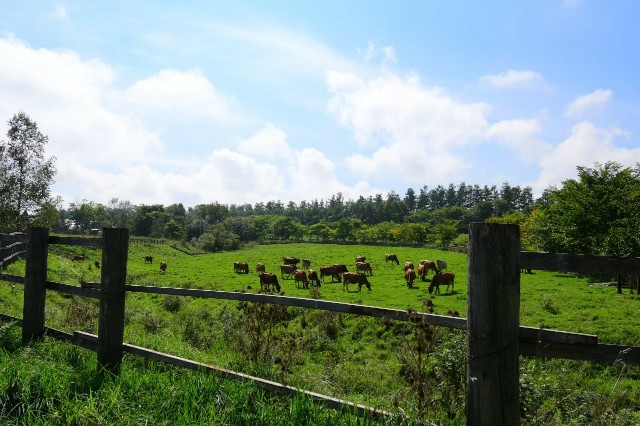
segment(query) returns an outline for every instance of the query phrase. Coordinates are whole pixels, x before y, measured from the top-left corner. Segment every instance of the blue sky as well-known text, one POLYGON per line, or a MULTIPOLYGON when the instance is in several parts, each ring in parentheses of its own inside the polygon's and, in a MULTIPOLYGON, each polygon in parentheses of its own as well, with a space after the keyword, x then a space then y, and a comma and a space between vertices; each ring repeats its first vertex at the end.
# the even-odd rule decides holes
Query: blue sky
POLYGON ((7 121, 20 109, 30 115, 49 138, 47 153, 57 157, 58 174, 52 190, 70 203, 85 199, 105 203, 115 197, 139 203, 252 203, 269 200, 293 201, 323 199, 340 192, 347 198, 427 187, 461 183, 499 186, 504 182, 532 186, 536 194, 575 175, 576 167, 612 160, 630 166, 640 162, 639 33, 640 4, 627 1, 491 1, 426 2, 334 1, 311 2, 183 1, 4 1, 0 5, 0 117, 7 121))

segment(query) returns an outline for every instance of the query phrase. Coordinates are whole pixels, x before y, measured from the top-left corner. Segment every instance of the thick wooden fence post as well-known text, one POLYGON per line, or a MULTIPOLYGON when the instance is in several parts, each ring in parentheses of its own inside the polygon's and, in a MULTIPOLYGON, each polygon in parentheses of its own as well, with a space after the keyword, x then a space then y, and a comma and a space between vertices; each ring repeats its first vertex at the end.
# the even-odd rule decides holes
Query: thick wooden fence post
POLYGON ((28 229, 27 234, 26 261, 24 295, 23 310, 23 320, 22 337, 23 343, 27 343, 33 340, 38 340, 43 337, 45 328, 45 312, 48 247, 49 230, 46 228, 35 227, 28 229))
POLYGON ((520 278, 519 268, 520 250, 519 227, 515 225, 472 223, 470 229, 468 283, 468 328, 467 425, 519 425, 519 324, 520 278))
POLYGON ((99 366, 115 374, 119 373, 122 359, 123 349, 125 302, 125 289, 127 268, 129 231, 125 228, 103 228, 103 245, 101 279, 101 292, 98 334, 98 362, 99 366))

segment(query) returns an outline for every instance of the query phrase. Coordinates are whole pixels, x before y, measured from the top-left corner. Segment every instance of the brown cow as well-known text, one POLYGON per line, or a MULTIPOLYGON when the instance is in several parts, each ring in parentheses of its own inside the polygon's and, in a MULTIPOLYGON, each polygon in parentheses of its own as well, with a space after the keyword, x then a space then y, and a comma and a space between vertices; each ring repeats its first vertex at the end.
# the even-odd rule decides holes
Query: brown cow
POLYGON ((439 269, 436 264, 436 263, 430 260, 421 260, 420 263, 421 264, 425 265, 425 275, 428 274, 428 271, 431 270, 435 273, 438 273, 439 269))
POLYGON ((386 254, 385 257, 385 262, 391 261, 392 262, 396 262, 397 265, 399 265, 399 261, 396 255, 397 254, 386 254))
POLYGON ((281 278, 284 278, 284 274, 286 273, 290 279, 292 273, 297 269, 295 265, 284 264, 286 265, 280 265, 281 274, 281 278))
POLYGON ((309 269, 311 264, 311 263, 310 259, 302 259, 302 268, 305 269, 309 269))
POLYGON ((96 260, 94 262, 95 267, 98 269, 100 269, 100 261, 96 260))
POLYGON ((440 285, 446 285, 447 287, 446 291, 449 292, 449 287, 450 285, 453 292, 455 274, 450 272, 442 273, 441 272, 434 275, 428 289, 429 293, 432 293, 435 286, 435 293, 440 293, 440 288, 439 290, 440 285))
POLYGON ((360 262, 364 262, 366 261, 366 257, 364 256, 356 256, 355 261, 356 263, 360 262))
POLYGON ((425 264, 420 263, 418 266, 417 270, 417 274, 423 282, 426 280, 427 273, 427 269, 425 264))
POLYGON ((165 273, 167 268, 167 263, 165 261, 161 261, 160 264, 160 271, 161 273, 165 273))
POLYGON ((341 281, 340 274, 340 273, 336 271, 336 269, 335 265, 331 266, 321 266, 320 269, 320 277, 323 283, 324 281, 324 277, 327 276, 331 276, 332 278, 332 283, 335 279, 339 282, 341 281))
POLYGON ((283 257, 283 263, 287 265, 297 265, 300 261, 300 259, 295 257, 283 257))
POLYGON ((243 272, 246 274, 250 273, 249 272, 249 267, 248 263, 244 262, 234 262, 234 272, 238 273, 243 272))
POLYGON ((369 272, 369 275, 372 275, 372 269, 369 263, 367 262, 357 262, 356 265, 356 271, 363 271, 363 273, 369 272))
POLYGON ((348 291, 348 283, 358 284, 358 291, 361 291, 362 284, 367 286, 368 290, 371 290, 371 287, 365 275, 361 273, 345 272, 343 275, 343 291, 348 291))
POLYGON ((260 272, 259 276, 261 288, 262 291, 269 291, 271 285, 278 292, 281 290, 280 286, 277 279, 277 277, 274 273, 260 272))
POLYGON ((319 288, 320 284, 320 280, 317 273, 314 269, 309 269, 308 274, 308 278, 312 286, 314 283, 314 281, 319 288))
POLYGON ((408 288, 411 289, 413 288, 413 282, 415 281, 416 275, 414 270, 412 269, 407 269, 404 275, 408 288))
POLYGON ((294 272, 294 277, 295 283, 297 288, 300 288, 297 283, 301 282, 302 284, 302 288, 308 288, 309 284, 309 281, 307 275, 305 271, 301 269, 296 269, 294 272))
POLYGON ((84 261, 86 258, 86 256, 84 255, 77 255, 72 258, 72 261, 84 261))
POLYGON ((414 264, 410 261, 406 261, 408 262, 404 262, 404 269, 405 271, 409 269, 415 269, 414 266, 414 264))
POLYGON ((266 270, 265 265, 261 263, 257 263, 259 264, 256 264, 256 273, 265 272, 266 270))
POLYGON ((145 256, 144 259, 145 263, 147 263, 152 264, 153 260, 153 257, 151 256, 145 256))

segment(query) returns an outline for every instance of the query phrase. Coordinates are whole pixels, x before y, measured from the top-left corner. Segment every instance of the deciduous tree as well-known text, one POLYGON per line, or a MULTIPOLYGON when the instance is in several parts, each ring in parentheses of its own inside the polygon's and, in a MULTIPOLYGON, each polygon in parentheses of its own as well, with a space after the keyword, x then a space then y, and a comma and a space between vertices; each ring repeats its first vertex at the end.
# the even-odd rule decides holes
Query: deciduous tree
POLYGON ((0 142, 0 230, 9 231, 24 230, 30 222, 32 216, 41 206, 50 201, 50 186, 53 182, 53 178, 56 172, 55 165, 55 157, 45 158, 44 148, 49 138, 39 131, 36 122, 23 112, 20 111, 8 121, 7 141, 0 142))

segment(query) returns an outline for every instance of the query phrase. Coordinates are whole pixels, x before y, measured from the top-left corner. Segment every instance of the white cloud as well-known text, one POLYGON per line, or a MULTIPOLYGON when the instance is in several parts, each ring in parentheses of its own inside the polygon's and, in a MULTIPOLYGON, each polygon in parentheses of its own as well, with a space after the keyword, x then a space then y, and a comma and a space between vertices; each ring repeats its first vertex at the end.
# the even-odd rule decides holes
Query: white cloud
POLYGON ((165 69, 146 79, 136 82, 123 93, 124 100, 144 114, 154 114, 164 117, 170 116, 174 117, 178 116, 199 117, 219 121, 226 121, 230 119, 230 113, 228 104, 207 79, 201 69, 194 69, 186 71, 181 71, 170 69, 165 69))
POLYGON ((543 79, 539 73, 527 70, 523 71, 514 70, 510 70, 502 74, 482 76, 480 79, 481 84, 499 89, 530 87, 537 83, 541 82, 543 79))
POLYGON ((572 101, 565 109, 565 114, 566 116, 575 118, 583 116, 587 111, 604 106, 611 100, 613 94, 611 90, 598 89, 589 94, 581 96, 572 101))
POLYGON ((333 72, 327 74, 327 85, 333 96, 329 105, 329 110, 341 124, 351 129, 358 144, 363 148, 380 147, 370 155, 355 154, 347 158, 347 165, 355 173, 367 176, 375 174, 377 178, 386 177, 410 183, 422 183, 448 179, 454 180, 459 172, 467 167, 460 159, 459 148, 481 141, 488 127, 486 116, 489 111, 488 105, 481 103, 463 103, 455 100, 442 89, 423 87, 417 76, 401 77, 389 74, 366 81, 359 81, 355 76, 333 72))
POLYGON ((583 121, 574 125, 570 136, 553 148, 553 150, 540 161, 539 165, 541 169, 539 177, 532 185, 533 189, 539 193, 550 185, 560 186, 562 181, 576 176, 576 166, 592 166, 594 162, 604 163, 608 161, 615 161, 627 166, 631 166, 640 161, 640 148, 627 148, 614 145, 615 138, 625 138, 629 136, 626 132, 616 128, 606 129, 598 127, 587 121, 583 121))
POLYGON ((513 119, 511 120, 505 120, 492 124, 487 131, 486 137, 508 147, 518 153, 520 158, 529 162, 537 162, 549 155, 552 147, 540 139, 539 135, 541 131, 541 122, 537 119, 513 119))
MULTIPOLYGON (((118 75, 112 67, 99 60, 81 58, 76 52, 35 49, 13 37, 0 38, 0 56, 8 60, 0 61, 0 116, 8 119, 21 108, 36 121, 41 131, 49 136, 46 156, 55 155, 58 172, 53 191, 63 196, 67 202, 84 199, 105 203, 113 197, 130 200, 133 204, 182 202, 188 205, 214 201, 229 203, 257 202, 275 199, 290 200, 325 198, 340 191, 349 198, 374 191, 366 182, 358 182, 352 188, 338 180, 336 166, 325 154, 315 148, 294 148, 289 144, 287 132, 271 124, 267 124, 233 146, 230 141, 219 142, 210 136, 209 155, 192 158, 181 154, 180 148, 186 141, 176 139, 171 158, 165 154, 165 142, 150 124, 156 125, 160 117, 169 125, 182 117, 219 122, 235 118, 233 108, 198 69, 185 71, 161 70, 121 91, 116 84, 118 75), (157 118, 145 123, 144 116, 157 118)), ((236 123, 236 133, 247 133, 244 122, 236 123)))
POLYGON ((155 134, 141 126, 138 121, 128 116, 115 113, 104 104, 112 94, 112 85, 115 80, 115 74, 109 66, 98 60, 84 60, 72 51, 55 51, 44 49, 34 49, 13 37, 0 39, 0 56, 8 60, 0 61, 0 116, 9 118, 21 109, 38 123, 40 130, 49 136, 50 142, 46 148, 48 153, 57 157, 60 170, 66 170, 68 163, 81 163, 86 165, 109 164, 129 164, 147 157, 149 152, 156 152, 162 149, 162 145, 155 134))
POLYGON ((70 19, 67 12, 65 5, 58 3, 57 2, 54 6, 53 10, 50 12, 49 17, 52 19, 68 22, 70 19))
POLYGON ((374 42, 368 40, 367 49, 361 52, 358 48, 358 53, 363 57, 364 61, 368 62, 372 61, 380 56, 382 65, 386 65, 390 63, 397 63, 397 58, 395 50, 392 46, 385 46, 381 47, 377 46, 374 42))

